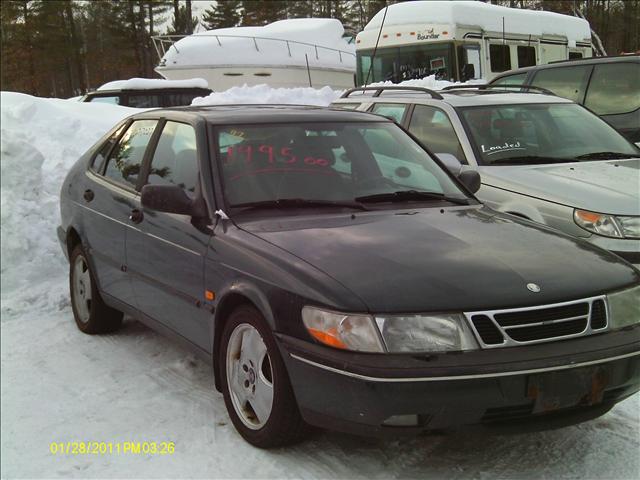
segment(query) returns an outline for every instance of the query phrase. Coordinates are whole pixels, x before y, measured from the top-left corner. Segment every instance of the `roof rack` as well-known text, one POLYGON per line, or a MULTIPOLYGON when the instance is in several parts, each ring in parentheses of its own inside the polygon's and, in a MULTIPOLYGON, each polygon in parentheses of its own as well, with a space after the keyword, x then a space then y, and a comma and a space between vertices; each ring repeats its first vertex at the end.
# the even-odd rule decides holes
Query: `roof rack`
POLYGON ((553 92, 545 88, 531 85, 517 84, 479 84, 477 85, 462 85, 458 86, 454 85, 448 86, 443 88, 442 91, 449 91, 467 89, 487 90, 498 89, 504 89, 506 93, 528 93, 532 90, 544 94, 556 96, 553 92), (516 92, 507 89, 517 89, 520 91, 516 92))
POLYGON ((444 98, 437 92, 423 87, 405 86, 387 86, 385 87, 360 87, 347 90, 340 98, 347 98, 353 93, 357 91, 374 91, 373 97, 379 97, 383 91, 413 91, 430 94, 432 98, 440 100, 444 98))

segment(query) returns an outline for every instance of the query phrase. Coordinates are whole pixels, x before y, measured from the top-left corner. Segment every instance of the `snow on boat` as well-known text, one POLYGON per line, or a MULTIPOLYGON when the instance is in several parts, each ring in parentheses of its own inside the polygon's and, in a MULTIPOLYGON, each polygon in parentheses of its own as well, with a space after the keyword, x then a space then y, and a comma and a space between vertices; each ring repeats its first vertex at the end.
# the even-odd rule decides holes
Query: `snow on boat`
POLYGON ((235 86, 265 84, 275 87, 329 86, 333 88, 348 88, 354 86, 355 64, 355 46, 345 39, 343 25, 336 19, 289 19, 258 27, 241 27, 225 28, 196 33, 189 36, 179 36, 167 35, 154 37, 154 43, 161 60, 155 71, 167 79, 178 80, 195 77, 205 78, 212 89, 219 91, 235 86))

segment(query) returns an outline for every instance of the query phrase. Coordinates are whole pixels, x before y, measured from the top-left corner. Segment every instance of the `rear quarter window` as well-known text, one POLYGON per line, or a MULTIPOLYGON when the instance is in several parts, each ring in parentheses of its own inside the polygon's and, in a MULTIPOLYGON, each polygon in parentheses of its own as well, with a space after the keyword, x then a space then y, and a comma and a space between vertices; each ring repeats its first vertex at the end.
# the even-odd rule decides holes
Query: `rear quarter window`
POLYGON ((560 96, 576 102, 581 102, 584 96, 587 81, 591 66, 573 66, 571 67, 551 68, 543 69, 536 73, 531 83, 533 85, 545 88, 560 96))

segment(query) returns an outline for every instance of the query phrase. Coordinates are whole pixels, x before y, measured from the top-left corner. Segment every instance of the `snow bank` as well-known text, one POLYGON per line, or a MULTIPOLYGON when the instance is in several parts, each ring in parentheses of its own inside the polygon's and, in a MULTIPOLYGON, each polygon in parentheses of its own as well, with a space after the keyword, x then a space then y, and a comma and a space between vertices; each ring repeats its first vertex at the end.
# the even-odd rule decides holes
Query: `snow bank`
MULTIPOLYGON (((546 11, 537 11, 511 8, 493 5, 475 1, 412 1, 395 4, 388 7, 384 23, 385 27, 397 25, 420 24, 441 24, 452 25, 456 24, 479 27, 487 31, 501 32, 503 27, 502 21, 505 20, 505 31, 523 34, 540 35, 546 34, 564 36, 573 41, 590 41, 591 36, 589 23, 585 20, 578 18, 546 11)), ((384 15, 384 9, 381 9, 365 27, 365 31, 379 29, 384 15)))
POLYGON ((47 278, 58 277, 66 281, 62 255, 55 231, 59 221, 59 196, 60 186, 68 170, 79 157, 84 152, 119 120, 140 110, 97 103, 84 103, 58 99, 44 99, 18 93, 2 92, 0 98, 0 152, 2 293, 11 292, 36 298, 47 297, 48 292, 41 280, 47 278))
POLYGON ((179 40, 166 53, 160 62, 160 66, 172 67, 177 66, 205 66, 214 65, 255 66, 278 65, 306 66, 305 53, 311 66, 342 69, 355 72, 355 46, 343 39, 344 29, 339 20, 331 19, 310 18, 312 19, 291 19, 278 21, 265 26, 224 28, 197 33, 179 40))
POLYGON ((327 106, 341 95, 342 91, 333 90, 328 86, 318 89, 309 87, 289 88, 273 88, 265 84, 260 84, 262 85, 233 87, 223 92, 215 92, 206 97, 200 97, 193 100, 192 105, 243 104, 287 104, 327 106))
POLYGON ((104 84, 97 89, 99 91, 107 90, 126 89, 145 90, 163 88, 208 88, 208 82, 204 79, 200 78, 196 78, 180 80, 152 79, 144 78, 133 78, 126 80, 118 80, 109 82, 104 84))

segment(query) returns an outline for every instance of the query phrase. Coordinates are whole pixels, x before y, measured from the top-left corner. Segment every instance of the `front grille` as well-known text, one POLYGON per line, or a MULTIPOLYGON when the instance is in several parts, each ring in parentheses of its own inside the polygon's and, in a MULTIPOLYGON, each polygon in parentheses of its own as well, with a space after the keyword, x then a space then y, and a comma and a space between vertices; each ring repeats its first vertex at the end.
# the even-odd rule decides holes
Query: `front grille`
POLYGON ((472 326, 481 345, 486 348, 513 346, 530 343, 536 343, 591 334, 607 328, 607 313, 605 297, 594 297, 572 302, 523 308, 464 313, 472 326))
POLYGON ((471 318, 478 333, 485 344, 494 345, 501 344, 505 341, 499 330, 487 315, 476 315, 471 318))
POLYGON ((593 302, 591 312, 591 318, 590 320, 592 329, 601 329, 607 327, 607 321, 606 308, 605 304, 603 300, 597 300, 593 302))

